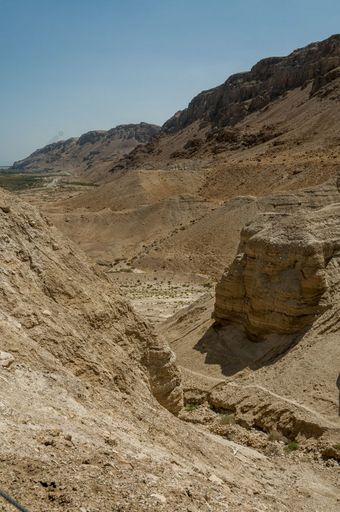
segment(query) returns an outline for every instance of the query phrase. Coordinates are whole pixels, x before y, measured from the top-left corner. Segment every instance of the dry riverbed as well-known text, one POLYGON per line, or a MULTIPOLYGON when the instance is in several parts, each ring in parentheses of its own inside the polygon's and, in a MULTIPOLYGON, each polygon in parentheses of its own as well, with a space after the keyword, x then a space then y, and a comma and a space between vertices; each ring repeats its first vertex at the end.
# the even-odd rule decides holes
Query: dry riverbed
POLYGON ((166 271, 145 272, 136 269, 127 271, 107 271, 113 282, 119 286, 122 294, 132 303, 138 313, 143 317, 155 325, 162 322, 184 307, 189 305, 214 287, 214 283, 206 276, 195 274, 176 274, 166 271))

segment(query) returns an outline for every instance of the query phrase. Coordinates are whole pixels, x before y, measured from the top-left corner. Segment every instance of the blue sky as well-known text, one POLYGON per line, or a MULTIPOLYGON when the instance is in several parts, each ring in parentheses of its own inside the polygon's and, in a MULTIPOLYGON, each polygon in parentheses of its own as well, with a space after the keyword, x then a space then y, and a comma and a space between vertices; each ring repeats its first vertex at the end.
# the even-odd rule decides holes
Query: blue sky
POLYGON ((231 73, 246 70, 261 58, 273 55, 284 55, 297 48, 340 31, 340 0, 225 0, 0 0, 0 165, 23 157, 49 142, 62 133, 64 138, 78 135, 91 129, 108 129, 117 124, 144 121, 161 124, 177 110, 185 107, 193 96, 224 81, 231 73))

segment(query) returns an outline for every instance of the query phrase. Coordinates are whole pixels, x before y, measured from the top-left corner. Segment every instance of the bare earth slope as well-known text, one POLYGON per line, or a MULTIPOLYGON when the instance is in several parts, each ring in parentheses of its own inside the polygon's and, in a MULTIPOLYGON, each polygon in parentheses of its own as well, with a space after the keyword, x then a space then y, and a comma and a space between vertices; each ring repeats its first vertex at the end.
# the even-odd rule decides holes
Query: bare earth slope
POLYGON ((301 154, 301 148, 296 147, 302 145, 310 149, 309 143, 313 141, 325 142, 328 138, 328 143, 336 142, 337 134, 336 127, 339 122, 339 115, 334 106, 339 97, 340 35, 335 35, 325 40, 295 51, 286 57, 273 57, 261 60, 248 72, 233 75, 223 84, 208 91, 204 91, 193 99, 185 110, 176 114, 162 126, 162 136, 144 148, 137 148, 118 164, 119 168, 143 165, 153 167, 162 163, 170 166, 177 162, 201 160, 201 165, 212 159, 222 163, 226 155, 234 159, 236 164, 238 159, 266 157, 271 160, 287 146, 301 154))
MULTIPOLYGON (((164 126, 160 135, 118 162, 101 145, 109 133, 89 132, 79 150, 79 140, 66 143, 78 148, 62 168, 106 181, 89 192, 64 190, 57 183, 49 189, 35 189, 22 195, 40 206, 46 218, 15 197, 0 191, 0 249, 2 253, 0 308, 0 399, 2 444, 0 474, 1 487, 35 511, 130 512, 160 510, 198 512, 275 511, 338 512, 340 502, 339 489, 340 426, 339 421, 339 136, 340 122, 339 35, 279 58, 264 59, 249 72, 230 77, 222 86, 202 94, 164 126), (168 291, 169 304, 177 300, 179 271, 186 272, 187 281, 202 283, 202 273, 219 280, 216 303, 208 280, 202 288, 209 292, 156 327, 159 337, 120 295, 135 287, 134 304, 142 303, 144 291, 160 285, 168 291), (53 222, 88 253, 92 261, 53 227, 53 222), (93 263, 104 259, 105 275, 93 263), (150 281, 139 278, 144 271, 150 281), (115 274, 121 290, 113 284, 115 274)), ((59 154, 51 168, 64 160, 59 154)))
POLYGON ((246 223, 253 219, 256 214, 262 212, 291 212, 299 210, 311 210, 340 200, 338 185, 338 178, 332 178, 322 185, 308 188, 293 192, 283 192, 262 197, 250 196, 237 196, 222 203, 218 201, 210 202, 211 208, 193 222, 185 225, 183 229, 172 233, 158 243, 155 247, 149 246, 139 252, 135 261, 135 265, 144 268, 159 268, 166 262, 168 268, 184 271, 187 267, 196 272, 207 273, 213 276, 219 277, 225 266, 233 260, 239 241, 239 235, 242 228, 246 223))
POLYGON ((317 93, 322 86, 336 78, 340 61, 340 35, 335 35, 323 41, 311 44, 305 47, 294 51, 286 57, 271 57, 263 59, 253 66, 250 71, 236 74, 228 78, 225 83, 217 87, 201 93, 192 100, 187 109, 178 113, 166 122, 163 128, 165 132, 174 132, 182 129, 197 120, 204 120, 211 121, 220 126, 234 125, 251 113, 261 109, 277 98, 283 93, 305 86, 309 81, 313 81, 312 95, 317 93))
POLYGON ((176 411, 182 402, 178 375, 171 352, 134 313, 102 276, 95 273, 81 254, 30 207, 2 191, 0 197, 1 249, 2 257, 0 306, 1 310, 0 395, 2 444, 0 473, 1 487, 33 510, 74 511, 83 509, 94 511, 178 511, 182 510, 205 511, 244 510, 249 512, 255 508, 281 511, 303 509, 306 491, 309 496, 309 509, 337 511, 336 475, 315 462, 293 458, 287 463, 284 456, 275 461, 257 451, 237 444, 178 420, 156 402, 151 393, 172 410, 176 411))
POLYGON ((339 333, 340 325, 339 302, 340 287, 339 254, 339 203, 309 212, 260 214, 242 230, 241 241, 234 261, 226 270, 217 286, 214 313, 215 322, 210 318, 214 303, 209 295, 169 319, 159 328, 160 332, 166 332, 185 374, 185 400, 194 408, 182 416, 187 421, 204 424, 211 430, 233 439, 243 439, 252 446, 261 446, 263 434, 255 441, 250 432, 255 429, 277 439, 289 439, 308 452, 316 450, 326 457, 340 460, 339 379, 339 364, 340 356, 339 333), (224 428, 219 424, 215 413, 227 414, 224 428))
MULTIPOLYGON (((338 106, 340 95, 339 61, 340 38, 337 34, 326 40, 295 51, 287 57, 266 59, 255 65, 251 71, 233 76, 222 85, 200 95, 192 101, 187 109, 167 122, 158 137, 149 143, 137 148, 105 174, 105 180, 111 180, 93 190, 54 203, 53 199, 44 209, 57 225, 94 257, 112 262, 118 257, 134 258, 135 265, 147 270, 159 269, 165 267, 174 270, 199 272, 219 276, 228 258, 232 258, 237 245, 240 229, 257 211, 270 211, 299 202, 304 189, 323 190, 325 182, 336 188, 340 163, 339 141, 340 113, 338 106), (152 210, 163 212, 158 218, 149 216, 149 208, 152 204, 152 210), (101 249, 95 248, 94 233, 101 241, 101 249), (191 194, 190 204, 183 198, 183 194, 191 194), (169 221, 161 222, 167 208, 169 221), (201 210, 191 208, 194 201, 201 210), (123 237, 126 229, 128 240, 123 237), (174 207, 179 211, 174 215, 174 207)), ((323 205, 333 201, 334 191, 325 192, 323 205)), ((306 198, 314 194, 306 192, 306 198)))
MULTIPOLYGON (((103 179, 105 183, 89 191, 72 195, 64 193, 65 200, 54 201, 52 188, 49 204, 42 207, 54 222, 94 258, 113 263, 116 258, 134 259, 134 265, 147 270, 166 268, 176 271, 190 271, 219 276, 228 258, 233 258, 241 228, 257 211, 271 211, 278 206, 275 199, 257 199, 279 194, 278 203, 295 201, 296 192, 308 188, 315 190, 338 177, 340 162, 339 142, 340 110, 337 106, 340 98, 340 79, 338 75, 340 52, 340 36, 334 35, 328 39, 297 50, 288 56, 265 59, 256 64, 250 71, 232 76, 222 85, 198 95, 182 113, 177 114, 166 123, 157 137, 132 151, 117 163, 110 161, 111 143, 134 140, 145 125, 133 125, 131 135, 121 135, 122 126, 105 133, 91 132, 72 142, 78 149, 69 153, 83 157, 93 156, 86 175, 94 179, 103 179), (112 133, 112 141, 105 145, 112 133)), ((84 172, 83 160, 76 160, 84 172)))

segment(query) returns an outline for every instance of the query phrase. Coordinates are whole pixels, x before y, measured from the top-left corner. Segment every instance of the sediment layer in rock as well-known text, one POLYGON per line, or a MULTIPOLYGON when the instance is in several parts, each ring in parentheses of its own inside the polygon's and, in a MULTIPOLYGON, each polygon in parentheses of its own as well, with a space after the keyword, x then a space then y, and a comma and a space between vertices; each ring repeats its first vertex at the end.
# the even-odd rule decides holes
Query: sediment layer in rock
POLYGON ((333 205, 311 213, 302 211, 295 214, 282 214, 272 213, 260 215, 242 230, 241 239, 236 258, 223 275, 216 289, 215 319, 220 322, 230 321, 243 323, 251 336, 259 336, 271 333, 291 334, 301 332, 311 325, 320 312, 324 310, 331 300, 332 287, 340 278, 338 267, 340 240, 339 206, 333 205))

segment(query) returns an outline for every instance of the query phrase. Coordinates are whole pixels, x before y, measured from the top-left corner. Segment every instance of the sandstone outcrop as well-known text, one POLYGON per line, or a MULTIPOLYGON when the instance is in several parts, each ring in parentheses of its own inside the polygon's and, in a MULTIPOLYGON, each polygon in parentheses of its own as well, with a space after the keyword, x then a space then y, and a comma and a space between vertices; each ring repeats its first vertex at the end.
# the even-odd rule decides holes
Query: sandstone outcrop
POLYGON ((302 211, 297 213, 268 213, 260 215, 242 230, 240 243, 235 260, 225 272, 216 289, 216 300, 214 316, 218 322, 238 322, 244 325, 250 336, 257 338, 271 333, 290 334, 302 332, 311 325, 317 316, 326 308, 331 305, 333 289, 340 282, 339 261, 340 239, 339 206, 333 205, 313 212, 302 211))

